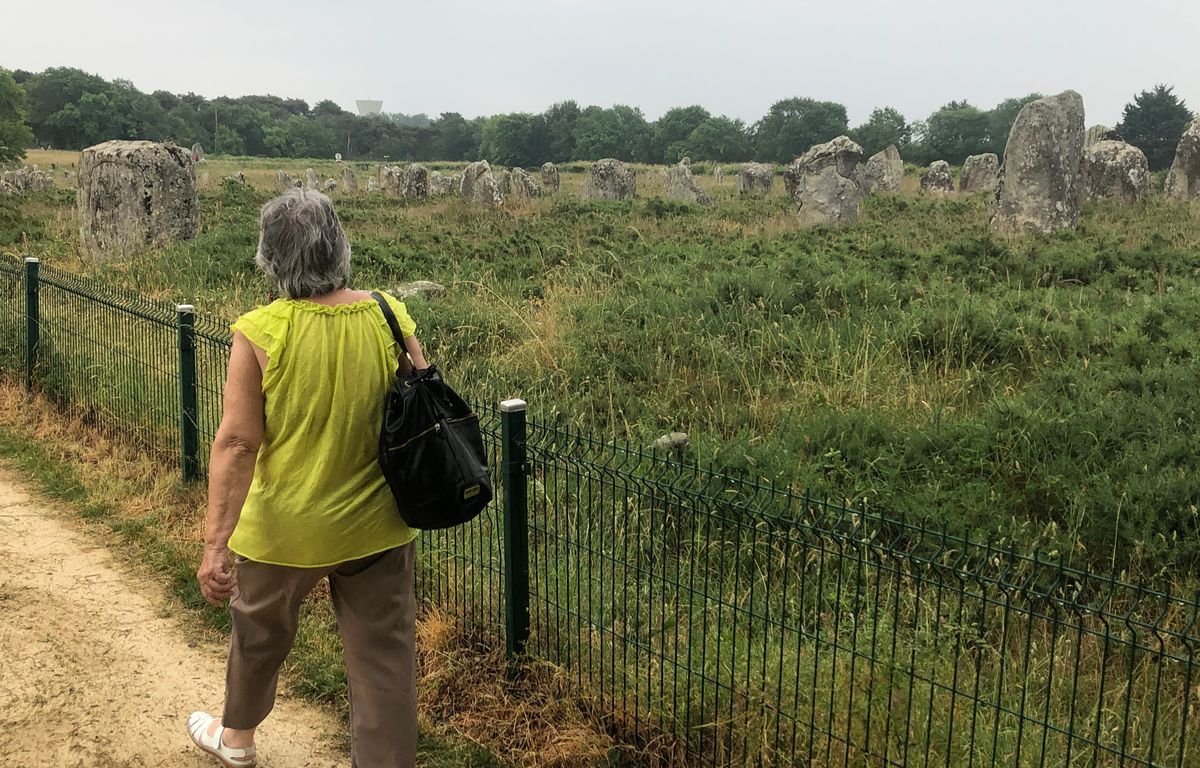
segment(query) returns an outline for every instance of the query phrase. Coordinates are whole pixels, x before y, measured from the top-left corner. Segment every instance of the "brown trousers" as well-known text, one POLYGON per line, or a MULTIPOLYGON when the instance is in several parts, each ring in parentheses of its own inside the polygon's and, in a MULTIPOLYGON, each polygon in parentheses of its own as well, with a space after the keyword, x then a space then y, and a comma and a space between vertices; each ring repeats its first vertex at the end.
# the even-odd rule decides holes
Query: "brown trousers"
POLYGON ((238 595, 231 600, 232 632, 228 661, 223 725, 236 729, 256 728, 266 717, 274 705, 279 668, 290 651, 297 630, 299 611, 304 598, 322 578, 328 576, 332 601, 344 649, 350 696, 353 768, 410 768, 415 765, 417 728, 415 681, 415 611, 414 570, 415 542, 369 557, 323 568, 299 568, 273 565, 237 558, 238 595))

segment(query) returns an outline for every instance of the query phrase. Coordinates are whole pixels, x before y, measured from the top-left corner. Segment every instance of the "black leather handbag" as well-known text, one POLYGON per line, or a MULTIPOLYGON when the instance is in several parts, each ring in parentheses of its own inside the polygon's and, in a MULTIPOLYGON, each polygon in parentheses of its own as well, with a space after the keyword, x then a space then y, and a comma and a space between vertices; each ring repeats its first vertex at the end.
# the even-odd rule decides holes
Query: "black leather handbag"
POLYGON ((395 378, 385 398, 383 420, 379 446, 379 464, 394 496, 401 516, 409 527, 426 530, 448 528, 470 521, 484 509, 493 496, 479 419, 469 406, 442 378, 434 366, 416 372, 408 361, 402 333, 392 309, 381 294, 373 291, 372 296, 379 303, 394 338, 401 351, 395 378))

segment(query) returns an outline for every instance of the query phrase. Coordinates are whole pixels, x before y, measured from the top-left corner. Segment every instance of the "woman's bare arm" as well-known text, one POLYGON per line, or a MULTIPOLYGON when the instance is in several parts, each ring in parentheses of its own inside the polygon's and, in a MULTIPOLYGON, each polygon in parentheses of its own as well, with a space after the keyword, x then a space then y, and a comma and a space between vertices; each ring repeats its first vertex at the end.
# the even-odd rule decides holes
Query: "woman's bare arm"
POLYGON ((232 596, 236 588, 234 574, 228 563, 228 541, 236 525, 252 481, 257 454, 263 438, 265 417, 262 384, 263 360, 260 352, 241 333, 235 333, 229 361, 222 419, 213 443, 209 468, 209 490, 204 542, 204 557, 197 575, 205 598, 215 605, 232 596))

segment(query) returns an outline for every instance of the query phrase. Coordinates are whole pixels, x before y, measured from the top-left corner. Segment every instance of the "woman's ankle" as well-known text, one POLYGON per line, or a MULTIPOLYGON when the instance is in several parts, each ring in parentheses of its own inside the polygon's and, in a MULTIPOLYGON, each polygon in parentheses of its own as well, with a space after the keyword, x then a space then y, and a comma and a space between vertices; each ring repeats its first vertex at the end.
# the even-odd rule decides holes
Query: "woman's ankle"
POLYGON ((224 746, 236 749, 244 749, 254 746, 254 741, 255 729, 240 730, 226 727, 223 731, 221 741, 224 746))

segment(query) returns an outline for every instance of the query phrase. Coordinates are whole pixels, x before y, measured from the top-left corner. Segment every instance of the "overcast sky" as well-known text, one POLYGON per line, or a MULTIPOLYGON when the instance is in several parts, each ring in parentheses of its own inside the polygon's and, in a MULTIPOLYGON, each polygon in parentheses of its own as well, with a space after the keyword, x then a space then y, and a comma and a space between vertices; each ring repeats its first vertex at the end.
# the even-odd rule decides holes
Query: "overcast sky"
POLYGON ((406 113, 456 111, 469 117, 508 111, 540 111, 557 100, 574 99, 582 105, 630 104, 654 120, 667 108, 698 103, 713 112, 754 122, 778 99, 799 95, 846 104, 852 126, 878 106, 895 106, 911 120, 924 118, 948 100, 963 99, 987 109, 1006 97, 1075 89, 1084 96, 1088 123, 1115 124, 1134 92, 1169 82, 1194 110, 1200 109, 1200 3, 1193 0, 863 0, 856 2, 790 0, 434 0, 427 2, 215 0, 193 2, 65 0, 50 2, 0 0, 0 67, 36 71, 53 66, 75 66, 110 79, 126 78, 143 91, 195 92, 209 97, 267 93, 315 102, 326 97, 353 111, 355 99, 383 99, 385 111, 406 113))

